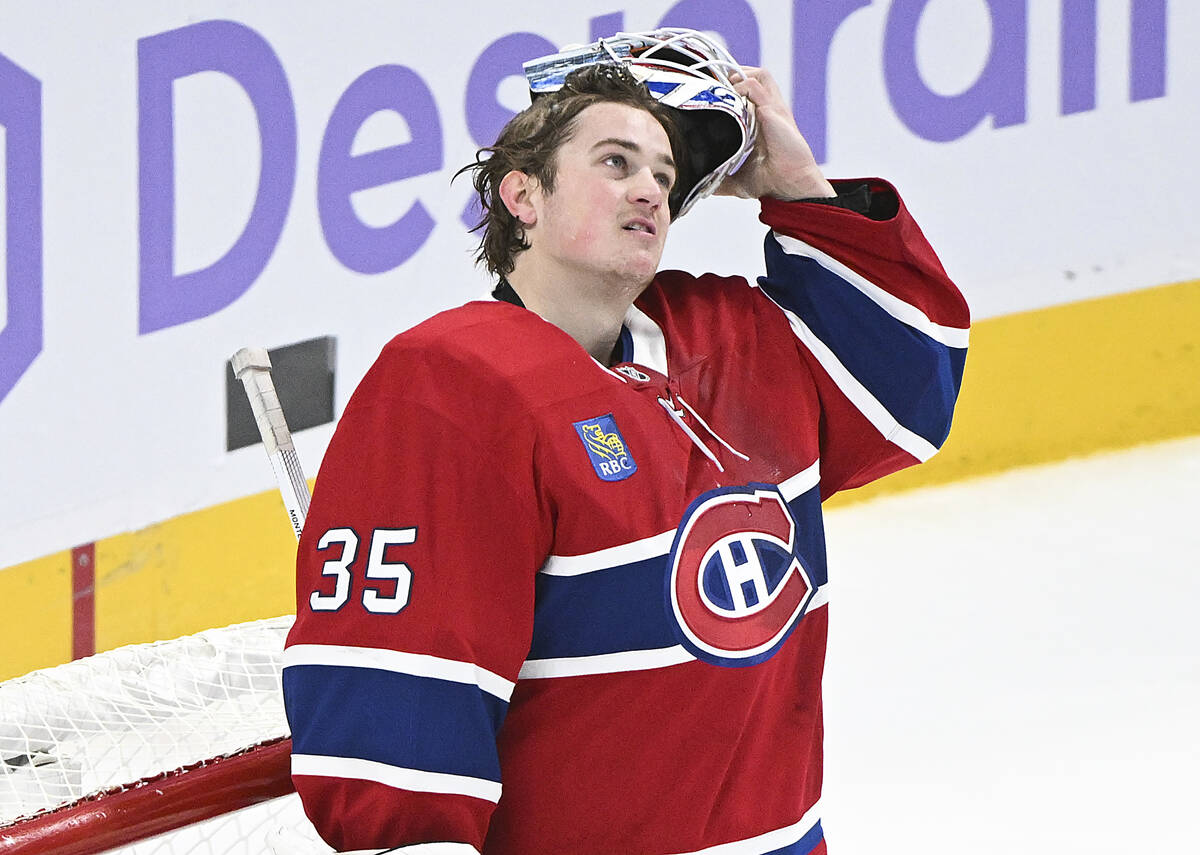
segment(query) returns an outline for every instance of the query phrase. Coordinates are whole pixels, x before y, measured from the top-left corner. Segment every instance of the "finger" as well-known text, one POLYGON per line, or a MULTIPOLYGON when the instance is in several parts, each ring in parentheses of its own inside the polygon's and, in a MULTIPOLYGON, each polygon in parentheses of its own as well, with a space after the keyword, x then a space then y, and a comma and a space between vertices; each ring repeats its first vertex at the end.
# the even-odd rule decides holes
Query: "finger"
POLYGON ((781 96, 781 91, 776 80, 769 70, 762 68, 754 68, 750 77, 760 83, 764 89, 766 91, 773 96, 781 96))
POLYGON ((759 70, 757 67, 749 66, 742 66, 733 68, 728 71, 728 76, 731 82, 737 82, 751 76, 755 72, 759 70))
POLYGON ((734 85, 735 91, 740 95, 746 98, 756 105, 760 106, 767 102, 772 98, 771 94, 758 79, 750 78, 746 78, 734 85))

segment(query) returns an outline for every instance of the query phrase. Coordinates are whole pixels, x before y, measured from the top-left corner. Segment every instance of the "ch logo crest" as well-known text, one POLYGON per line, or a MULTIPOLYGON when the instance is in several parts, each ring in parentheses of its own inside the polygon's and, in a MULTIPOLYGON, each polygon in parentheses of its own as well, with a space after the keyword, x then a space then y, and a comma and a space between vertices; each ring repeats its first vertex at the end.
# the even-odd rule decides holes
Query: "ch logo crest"
POLYGON ((598 477, 605 481, 620 481, 636 473, 637 467, 611 413, 595 418, 574 423, 574 427, 586 451, 598 477))
POLYGON ((693 502, 677 532, 670 556, 667 597, 680 642, 701 660, 724 666, 752 665, 771 658, 801 618, 814 592, 811 577, 796 549, 796 522, 787 504, 776 488, 768 484, 713 490, 693 502))

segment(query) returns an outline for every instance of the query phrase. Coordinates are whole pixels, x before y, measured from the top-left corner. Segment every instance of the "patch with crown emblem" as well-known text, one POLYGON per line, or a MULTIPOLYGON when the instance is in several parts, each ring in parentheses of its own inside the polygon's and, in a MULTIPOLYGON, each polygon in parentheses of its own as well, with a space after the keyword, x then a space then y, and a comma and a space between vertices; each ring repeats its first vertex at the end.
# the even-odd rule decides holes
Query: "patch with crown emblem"
POLYGON ((574 427, 598 477, 605 481, 618 481, 626 479, 636 472, 637 466, 616 424, 612 413, 574 423, 574 427))

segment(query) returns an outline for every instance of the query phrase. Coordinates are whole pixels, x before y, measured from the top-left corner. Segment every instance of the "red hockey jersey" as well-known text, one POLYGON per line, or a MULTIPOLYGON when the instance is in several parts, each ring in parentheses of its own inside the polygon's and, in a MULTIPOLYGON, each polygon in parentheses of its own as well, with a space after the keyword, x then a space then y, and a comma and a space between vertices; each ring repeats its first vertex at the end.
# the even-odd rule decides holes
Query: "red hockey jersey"
POLYGON ((931 456, 946 436, 963 369, 969 314, 905 207, 883 222, 828 205, 763 200, 767 275, 754 287, 743 279, 661 272, 626 316, 620 364, 605 368, 564 332, 529 311, 504 302, 475 302, 436 316, 392 340, 352 396, 322 463, 298 555, 298 612, 285 655, 284 689, 293 736, 293 777, 307 812, 327 841, 342 851, 457 840, 487 855, 650 855, 825 852, 818 805, 822 773, 821 682, 827 627, 827 575, 820 500, 931 456))

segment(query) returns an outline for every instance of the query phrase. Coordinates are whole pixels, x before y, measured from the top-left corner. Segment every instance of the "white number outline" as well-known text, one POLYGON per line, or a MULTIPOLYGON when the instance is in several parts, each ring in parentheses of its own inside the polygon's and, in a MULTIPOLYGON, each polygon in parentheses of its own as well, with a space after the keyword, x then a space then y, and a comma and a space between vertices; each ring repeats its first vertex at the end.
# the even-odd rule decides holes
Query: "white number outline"
POLYGON ((336 542, 341 542, 343 546, 341 556, 335 560, 327 560, 322 567, 321 576, 336 577, 335 592, 329 595, 322 594, 320 590, 313 591, 310 595, 309 602, 311 610, 321 612, 338 611, 345 605, 349 598, 352 575, 349 568, 357 556, 359 538, 353 530, 348 528, 336 528, 325 531, 318 543, 318 550, 328 549, 336 542))
MULTIPOLYGON (((385 556, 388 546, 413 544, 417 536, 417 527, 395 529, 377 528, 372 533, 369 555, 364 573, 366 580, 395 583, 395 592, 387 596, 382 594, 379 587, 365 585, 360 601, 367 611, 374 614, 398 614, 410 602, 413 573, 406 562, 385 562, 385 556)), ((321 572, 322 576, 336 579, 334 593, 324 595, 320 589, 310 592, 309 606, 315 612, 332 612, 340 610, 349 600, 353 577, 351 566, 358 556, 359 536, 350 528, 341 527, 327 530, 318 541, 318 550, 329 549, 337 543, 343 544, 339 558, 324 561, 321 572)))
POLYGON ((365 609, 374 614, 396 614, 408 605, 411 593, 412 571, 405 562, 385 563, 384 558, 386 550, 391 545, 411 544, 416 541, 417 527, 395 529, 375 529, 372 535, 370 552, 365 574, 368 580, 395 580, 395 593, 390 596, 382 596, 378 588, 366 587, 361 598, 365 609))

